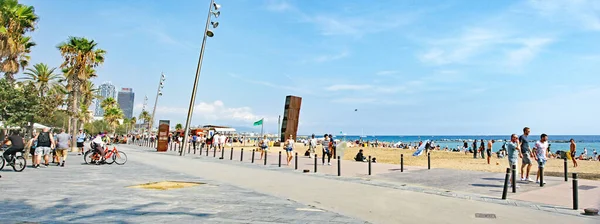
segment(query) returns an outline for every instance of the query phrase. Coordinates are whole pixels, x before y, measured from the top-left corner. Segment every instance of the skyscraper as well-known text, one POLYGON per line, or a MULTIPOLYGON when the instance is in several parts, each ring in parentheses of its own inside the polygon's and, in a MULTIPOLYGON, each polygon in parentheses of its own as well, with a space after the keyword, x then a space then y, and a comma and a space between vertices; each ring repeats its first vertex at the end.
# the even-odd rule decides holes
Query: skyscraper
POLYGON ((105 82, 99 86, 99 91, 100 99, 96 99, 95 101, 95 105, 94 116, 98 117, 102 117, 104 115, 104 111, 101 107, 101 102, 105 99, 111 97, 116 99, 116 87, 110 82, 105 82))
POLYGON ((134 97, 134 93, 132 88, 121 88, 121 91, 118 92, 118 102, 119 106, 123 112, 124 118, 130 119, 133 117, 134 97))

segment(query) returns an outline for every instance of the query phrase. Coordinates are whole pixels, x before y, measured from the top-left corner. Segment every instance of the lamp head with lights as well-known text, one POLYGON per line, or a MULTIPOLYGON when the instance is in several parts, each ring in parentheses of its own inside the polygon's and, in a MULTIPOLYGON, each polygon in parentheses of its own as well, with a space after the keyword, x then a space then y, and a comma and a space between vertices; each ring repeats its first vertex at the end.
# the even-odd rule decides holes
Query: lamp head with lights
POLYGON ((208 37, 213 37, 214 36, 214 32, 210 30, 208 30, 207 29, 206 34, 208 37))
POLYGON ((219 10, 221 7, 221 5, 216 3, 217 2, 213 2, 213 6, 214 10, 219 10))

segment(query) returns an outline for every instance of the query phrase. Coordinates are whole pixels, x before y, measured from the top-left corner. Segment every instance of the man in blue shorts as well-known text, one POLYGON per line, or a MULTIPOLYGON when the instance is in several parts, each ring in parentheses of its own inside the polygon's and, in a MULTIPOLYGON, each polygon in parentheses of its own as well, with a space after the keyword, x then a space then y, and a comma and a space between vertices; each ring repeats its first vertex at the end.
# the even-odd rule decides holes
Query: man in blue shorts
MULTIPOLYGON (((512 170, 512 165, 518 166, 518 157, 522 158, 523 157, 521 151, 519 142, 518 138, 516 134, 512 134, 511 137, 511 141, 506 145, 507 147, 507 156, 509 164, 512 170)), ((511 176, 511 178, 517 178, 512 176, 511 176)), ((512 180, 511 182, 511 187, 512 185, 512 180)))
POLYGON ((531 150, 528 143, 528 139, 527 139, 530 132, 530 129, 526 126, 523 130, 523 134, 519 138, 520 147, 522 155, 522 163, 523 161, 521 168, 521 181, 526 181, 533 182, 533 180, 531 180, 529 176, 531 168, 532 163, 531 158, 531 150), (525 173, 524 171, 525 167, 527 167, 525 173))

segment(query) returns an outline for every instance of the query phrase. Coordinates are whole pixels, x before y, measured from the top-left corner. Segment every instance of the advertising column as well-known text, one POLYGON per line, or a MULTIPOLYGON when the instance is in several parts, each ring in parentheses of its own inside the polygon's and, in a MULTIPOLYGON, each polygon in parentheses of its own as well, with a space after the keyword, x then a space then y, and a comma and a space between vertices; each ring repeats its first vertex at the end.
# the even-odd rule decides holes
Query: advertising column
POLYGON ((168 120, 160 120, 159 123, 158 142, 157 151, 160 152, 166 152, 168 149, 168 145, 169 131, 170 121, 168 120))

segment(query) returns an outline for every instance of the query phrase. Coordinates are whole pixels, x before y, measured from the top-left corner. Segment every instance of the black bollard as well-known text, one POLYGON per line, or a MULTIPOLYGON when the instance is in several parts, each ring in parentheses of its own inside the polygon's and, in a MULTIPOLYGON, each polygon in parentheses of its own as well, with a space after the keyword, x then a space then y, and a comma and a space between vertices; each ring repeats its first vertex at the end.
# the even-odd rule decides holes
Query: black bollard
POLYGON ((254 150, 253 148, 251 158, 251 163, 254 163, 255 152, 255 148, 254 150))
POLYGON ((298 154, 296 151, 295 156, 295 170, 299 169, 298 168, 298 154))
POLYGON ((267 163, 267 155, 268 157, 267 152, 269 151, 265 150, 264 151, 264 164, 266 167, 267 163))
MULTIPOLYGON (((230 160, 234 159, 233 158, 233 146, 231 149, 230 156, 230 160)), ((224 154, 224 149, 222 150, 223 152, 224 154)))
POLYGON ((217 150, 216 146, 213 150, 213 157, 216 157, 216 148, 217 150))
POLYGON ((428 166, 429 171, 431 167, 430 153, 427 154, 428 166))
POLYGON ((338 176, 341 176, 341 161, 340 156, 337 156, 337 172, 338 176))
POLYGON ((503 188, 502 199, 506 201, 508 189, 508 185, 511 171, 511 168, 507 168, 506 171, 505 179, 503 188))
POLYGON ((243 154, 244 156, 243 152, 243 148, 242 147, 241 152, 240 161, 243 161, 243 154))
POLYGON ((369 154, 368 161, 368 175, 371 175, 372 174, 371 163, 371 157, 369 154))
POLYGON ((511 168, 512 172, 511 174, 512 176, 511 180, 512 188, 512 193, 516 193, 516 165, 512 165, 511 168))
POLYGON ((540 179, 540 187, 543 187, 544 185, 544 169, 543 167, 539 167, 540 179))
POLYGON ((279 156, 278 167, 281 167, 281 163, 282 155, 281 151, 279 151, 279 156))
POLYGON ((314 172, 317 173, 317 158, 318 160, 317 156, 318 158, 317 154, 315 154, 314 165, 314 172))
POLYGON ((565 156, 564 161, 564 177, 566 183, 568 180, 568 170, 567 163, 567 159, 565 156))
POLYGON ((578 208, 578 184, 577 173, 573 173, 572 175, 572 179, 573 199, 573 210, 577 210, 578 208))
POLYGON ((401 154, 401 158, 400 163, 401 167, 401 171, 402 173, 404 169, 403 168, 404 163, 403 158, 403 154, 401 154))
POLYGON ((209 154, 209 147, 207 147, 206 152, 206 156, 210 155, 209 154))

